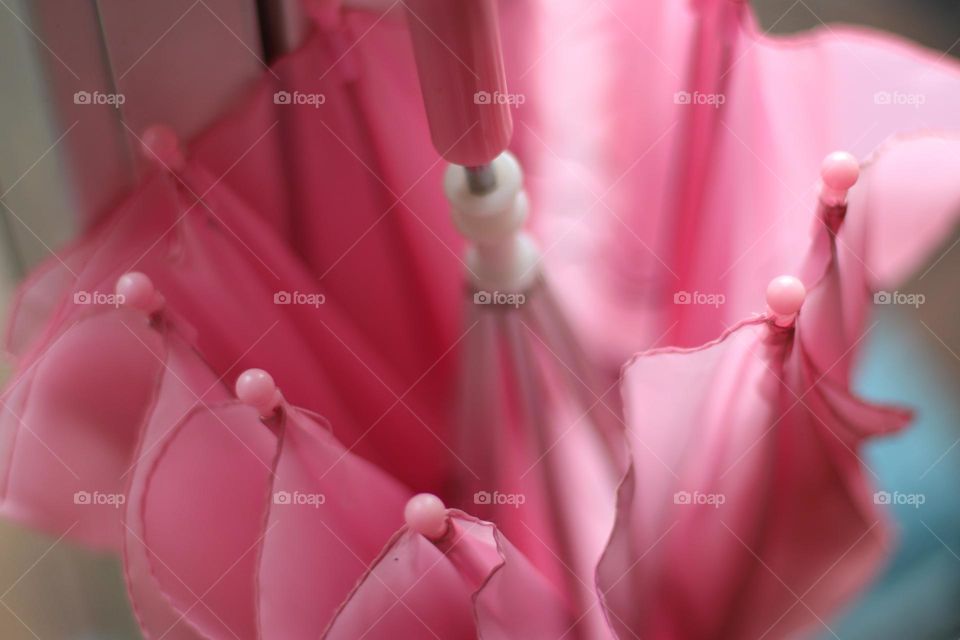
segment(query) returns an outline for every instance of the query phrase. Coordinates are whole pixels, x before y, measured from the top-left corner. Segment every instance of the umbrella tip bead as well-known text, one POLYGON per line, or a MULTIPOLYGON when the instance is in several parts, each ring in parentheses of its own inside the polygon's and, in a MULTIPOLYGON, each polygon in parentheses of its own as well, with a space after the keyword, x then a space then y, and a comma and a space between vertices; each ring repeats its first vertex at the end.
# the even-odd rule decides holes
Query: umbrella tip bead
POLYGON ((427 493, 421 493, 411 498, 407 503, 404 510, 404 516, 407 526, 412 530, 431 540, 437 540, 443 537, 448 528, 446 508, 444 504, 437 496, 427 493))
POLYGON ((167 124, 158 123, 150 126, 145 129, 141 137, 141 153, 146 160, 164 169, 176 172, 182 170, 185 165, 185 158, 179 138, 175 130, 167 124))
POLYGON ((833 189, 842 190, 848 190, 858 181, 860 169, 857 159, 851 154, 844 151, 836 151, 826 156, 821 166, 821 176, 825 185, 833 189))
POLYGON ((156 289, 150 278, 143 273, 134 271, 125 273, 118 278, 114 290, 119 304, 126 307, 134 308, 149 314, 158 311, 164 305, 164 298, 156 289))
POLYGON ((777 326, 786 327, 792 325, 804 301, 806 294, 806 290, 803 284, 798 278, 788 275, 784 275, 773 279, 769 284, 766 291, 766 302, 777 326))
POLYGON ((253 407, 264 417, 270 416, 282 402, 282 396, 274 380, 270 374, 262 369, 253 368, 245 371, 237 378, 235 385, 235 394, 240 401, 253 407))
POLYGON ((847 192, 855 185, 859 177, 860 171, 859 163, 853 155, 844 151, 836 151, 826 156, 821 165, 820 174, 823 187, 822 197, 828 200, 842 202, 846 197, 847 192))

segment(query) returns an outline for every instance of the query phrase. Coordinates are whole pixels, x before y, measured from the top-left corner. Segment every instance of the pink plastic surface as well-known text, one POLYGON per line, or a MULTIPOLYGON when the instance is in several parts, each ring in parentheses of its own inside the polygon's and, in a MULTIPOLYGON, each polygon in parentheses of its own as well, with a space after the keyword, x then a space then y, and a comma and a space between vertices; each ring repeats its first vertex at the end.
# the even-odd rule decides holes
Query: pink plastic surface
POLYGON ((503 65, 496 1, 492 0, 466 0, 458 3, 445 0, 411 0, 405 3, 422 92, 434 147, 448 162, 468 166, 486 165, 508 147, 513 129, 511 109, 517 105, 518 95, 508 93, 503 65))

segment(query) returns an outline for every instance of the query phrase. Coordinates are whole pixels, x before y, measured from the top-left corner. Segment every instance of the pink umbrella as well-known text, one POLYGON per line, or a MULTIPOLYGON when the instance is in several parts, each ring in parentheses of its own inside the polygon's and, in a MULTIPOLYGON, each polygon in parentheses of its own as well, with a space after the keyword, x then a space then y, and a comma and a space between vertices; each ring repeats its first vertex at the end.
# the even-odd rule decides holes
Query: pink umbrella
MULTIPOLYGON (((814 203, 815 159, 841 142, 863 156, 897 128, 955 123, 946 103, 959 79, 955 67, 891 42, 851 33, 782 46, 759 36, 743 3, 704 0, 690 5, 610 1, 610 16, 573 35, 571 48, 581 53, 593 36, 610 46, 571 68, 545 61, 542 75, 501 69, 493 4, 410 1, 414 56, 400 20, 319 4, 313 37, 275 66, 279 84, 266 77, 237 109, 186 149, 162 126, 139 134, 155 166, 108 220, 32 278, 19 300, 8 342, 22 360, 1 416, 4 514, 103 547, 123 546, 128 585, 140 624, 150 637, 405 637, 433 633, 442 637, 779 636, 827 615, 866 582, 880 557, 887 534, 869 499, 856 451, 864 437, 902 427, 906 414, 861 403, 846 388, 870 293, 902 278, 924 258, 955 218, 957 142, 943 135, 913 136, 891 144, 869 161, 846 206, 852 164, 845 156, 828 163, 813 246, 803 257, 809 219, 793 212, 814 203), (514 100, 546 90, 578 94, 575 104, 545 100, 521 122, 518 155, 525 159, 541 248, 520 229, 528 208, 518 165, 505 150, 514 100), (656 351, 630 362, 623 379, 633 461, 619 447, 619 407, 609 405, 592 363, 613 371, 639 344, 700 344, 703 348, 656 351), (896 92, 908 87, 935 105, 925 114, 879 103, 856 62, 888 69, 896 92), (581 235, 555 211, 589 214, 595 190, 608 213, 581 235), (456 166, 447 173, 447 195, 469 250, 447 217, 438 160, 426 139, 456 166), (772 287, 769 314, 746 321, 771 275, 801 274, 772 287), (83 304, 77 295, 124 296, 125 309, 83 304), (568 156, 587 159, 579 181, 554 170, 568 156), (463 266, 469 275, 467 324, 457 328, 463 266), (715 308, 683 304, 682 293, 725 296, 715 308), (927 212, 930 225, 915 234, 903 232, 914 208, 927 212), (429 123, 412 92, 416 59, 420 67, 429 123), (237 386, 238 403, 222 382, 253 366, 237 386), (430 489, 474 516, 413 492, 430 489), (860 131, 864 111, 877 114, 877 126, 860 131), (460 377, 450 355, 463 348, 460 377)), ((555 19, 575 3, 507 4, 506 50, 534 67, 541 61, 528 44, 532 18, 555 19)))
POLYGON ((870 301, 863 265, 845 248, 846 191, 857 178, 857 164, 850 155, 834 154, 824 164, 824 184, 815 235, 804 271, 809 293, 801 280, 788 275, 774 280, 767 290, 768 313, 740 323, 715 341, 695 349, 667 348, 638 356, 623 369, 623 393, 634 459, 620 488, 617 525, 598 571, 598 584, 620 635, 632 633, 648 637, 781 637, 813 622, 822 622, 872 577, 889 544, 884 518, 874 504, 858 451, 865 438, 898 430, 910 420, 907 412, 868 404, 848 391, 849 357, 863 336, 865 310, 870 301), (689 390, 683 395, 668 393, 672 387, 689 390))

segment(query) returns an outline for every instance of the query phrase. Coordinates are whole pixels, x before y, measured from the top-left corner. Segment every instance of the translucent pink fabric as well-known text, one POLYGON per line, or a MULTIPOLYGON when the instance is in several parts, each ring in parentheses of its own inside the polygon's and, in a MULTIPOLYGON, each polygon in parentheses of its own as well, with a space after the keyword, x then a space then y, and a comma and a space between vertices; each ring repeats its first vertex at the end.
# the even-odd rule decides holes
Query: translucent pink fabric
MULTIPOLYGON (((205 193, 203 204, 192 205, 189 194, 206 192, 203 169, 188 169, 185 178, 157 175, 148 180, 111 222, 98 230, 98 249, 84 265, 43 331, 21 358, 24 371, 31 372, 34 362, 53 367, 95 387, 95 378, 82 375, 93 366, 111 368, 111 361, 90 357, 104 348, 98 336, 85 333, 70 351, 56 350, 61 333, 79 318, 99 316, 105 305, 87 304, 111 293, 117 277, 130 268, 144 271, 152 278, 176 316, 190 320, 181 324, 190 340, 220 376, 231 380, 247 366, 256 365, 273 369, 289 396, 308 399, 346 426, 342 437, 352 442, 346 428, 356 425, 353 438, 359 438, 360 428, 380 418, 385 432, 395 418, 415 420, 408 412, 383 413, 396 404, 396 396, 383 386, 394 377, 380 358, 371 353, 332 301, 316 306, 274 304, 275 296, 288 291, 278 285, 310 293, 312 278, 254 213, 220 183, 205 193), (352 394, 365 399, 348 411, 346 403, 352 394), (368 412, 363 420, 356 418, 355 411, 368 412)), ((98 472, 120 483, 137 437, 135 410, 144 411, 145 392, 124 394, 131 406, 112 423, 95 420, 89 438, 80 442, 59 423, 41 415, 32 418, 29 428, 46 430, 45 447, 59 451, 66 468, 107 446, 115 453, 112 466, 98 466, 98 472), (69 448, 56 443, 62 437, 74 442, 69 448)), ((76 413, 114 411, 116 389, 102 386, 82 395, 62 385, 46 391, 44 379, 32 385, 21 375, 9 393, 20 393, 20 406, 34 393, 43 399, 43 410, 76 413)), ((10 481, 33 487, 32 491, 59 490, 55 473, 47 473, 44 464, 12 467, 10 474, 25 474, 10 481)), ((11 443, 21 424, 12 413, 6 421, 11 443)), ((92 492, 93 479, 80 477, 73 483, 92 492)), ((73 521, 64 516, 62 525, 51 527, 59 534, 73 521)), ((103 544, 118 532, 98 534, 103 544)), ((126 375, 120 362, 114 376, 126 375)), ((17 448, 29 443, 19 438, 17 448)))
POLYGON ((450 534, 435 544, 415 533, 397 530, 408 492, 378 469, 344 449, 322 423, 289 405, 279 417, 264 421, 249 407, 232 400, 209 407, 184 393, 187 358, 175 348, 171 354, 154 416, 145 428, 128 511, 126 561, 133 603, 148 637, 218 638, 241 637, 286 638, 313 637, 409 637, 424 624, 444 637, 560 637, 571 619, 557 590, 491 525, 457 512, 451 514, 450 534), (523 602, 529 596, 542 605, 531 612, 523 602), (184 406, 189 408, 177 420, 168 420, 184 406))
MULTIPOLYGON (((587 92, 572 86, 567 101, 562 78, 571 77, 570 65, 550 67, 554 81, 544 85, 546 157, 558 179, 531 199, 555 215, 538 220, 550 251, 546 257, 554 276, 566 283, 560 294, 593 350, 613 371, 635 350, 665 345, 695 346, 711 339, 750 313, 762 311, 762 293, 770 279, 799 265, 809 229, 808 214, 816 206, 818 169, 825 154, 842 148, 865 160, 894 134, 950 136, 946 131, 960 126, 957 110, 960 70, 954 60, 891 36, 839 25, 785 37, 770 37, 758 30, 747 3, 724 0, 661 3, 617 1, 583 28, 583 37, 603 33, 612 53, 594 46, 589 54, 573 53, 598 70, 587 92), (674 304, 674 296, 682 293, 724 296, 720 305, 674 304)), ((913 233, 896 236, 897 248, 874 256, 871 270, 883 280, 871 282, 877 288, 892 288, 927 258, 956 219, 956 210, 883 206, 884 194, 894 189, 923 199, 945 193, 921 170, 934 162, 889 164, 883 179, 870 179, 870 168, 852 195, 851 216, 864 219, 866 235, 885 234, 913 223, 913 233)), ((934 153, 947 166, 937 174, 957 173, 957 159, 934 153)))
MULTIPOLYGON (((188 338, 220 378, 232 381, 245 367, 257 366, 272 370, 287 397, 324 412, 339 426, 338 437, 411 484, 424 484, 444 470, 447 450, 437 433, 444 431, 446 407, 433 398, 401 396, 410 388, 382 351, 375 350, 332 296, 327 295, 272 227, 222 182, 217 182, 200 164, 191 164, 179 175, 153 174, 108 220, 83 241, 85 261, 70 264, 78 252, 45 271, 19 303, 10 341, 21 354, 20 373, 8 391, 2 428, 8 465, 4 509, 60 536, 74 522, 73 507, 59 505, 76 491, 103 491, 106 483, 121 488, 138 435, 136 427, 148 401, 157 362, 129 352, 129 342, 112 325, 84 331, 70 329, 77 321, 89 317, 93 327, 108 308, 115 281, 125 271, 135 269, 147 273, 164 296, 188 338), (116 387, 100 385, 85 372, 110 369, 109 379, 125 383, 116 387), (317 304, 277 304, 277 296, 313 295, 317 304), (104 333, 127 362, 92 357, 110 347, 104 333), (41 307, 27 303, 42 290, 58 303, 41 307), (85 460, 99 460, 94 477, 80 472, 85 460), (67 413, 88 426, 65 431, 67 413), (41 499, 48 504, 45 515, 32 514, 41 499), (21 486, 34 497, 17 498, 21 486), (44 438, 19 437, 32 430, 44 438), (71 388, 71 379, 91 387, 71 388), (118 389, 123 391, 123 405, 115 400, 118 389), (72 340, 58 343, 68 332, 72 340)), ((89 526, 103 531, 75 530, 79 538, 103 546, 115 545, 119 539, 115 521, 88 519, 89 526)))
MULTIPOLYGON (((117 387, 97 386, 80 401, 82 411, 125 410, 106 424, 93 422, 83 443, 49 423, 49 438, 70 465, 107 446, 116 454, 96 469, 120 488, 126 507, 91 520, 85 540, 116 547, 122 541, 131 601, 147 636, 185 638, 257 635, 284 637, 319 634, 360 573, 398 526, 403 503, 389 497, 409 495, 399 482, 429 488, 440 486, 450 463, 443 436, 449 411, 450 360, 456 307, 431 302, 440 295, 459 295, 460 269, 438 268, 443 262, 458 263, 459 248, 436 185, 420 184, 425 169, 441 169, 425 145, 408 144, 416 129, 398 131, 382 112, 383 90, 413 71, 376 70, 384 79, 357 87, 340 69, 317 80, 317 63, 332 63, 344 53, 335 36, 352 33, 346 24, 326 26, 300 53, 276 65, 283 90, 318 91, 345 108, 319 125, 312 112, 273 105, 274 82, 266 78, 247 103, 189 147, 184 170, 150 172, 134 193, 71 250, 48 264, 23 288, 8 340, 27 373, 34 363, 82 376, 105 347, 138 355, 108 321, 112 314, 132 314, 156 350, 149 367, 106 358, 97 362, 130 387, 142 376, 146 391, 115 407, 117 387), (283 444, 245 408, 231 404, 225 385, 250 365, 271 370, 287 398, 329 416, 340 445, 303 414, 285 432, 283 444), (147 273, 167 302, 152 329, 142 314, 74 302, 76 293, 110 294, 119 275, 134 269, 147 273), (261 492, 270 480, 289 494, 299 480, 324 487, 323 460, 347 473, 358 465, 369 470, 349 479, 332 472, 323 519, 313 512, 282 520, 261 492), (330 142, 280 157, 277 144, 281 130, 308 130, 330 142), (85 318, 101 327, 92 335, 78 331, 77 346, 63 356, 54 346, 85 318), (320 306, 276 303, 282 293, 323 295, 320 306), (343 486, 373 491, 382 503, 371 506, 368 496, 343 495, 343 486), (420 202, 421 219, 397 199, 420 202), (302 174, 285 187, 282 168, 302 174), (113 328, 120 345, 111 347, 102 338, 113 328), (383 471, 347 452, 345 445, 378 464, 383 471), (341 205, 330 201, 333 194, 354 194, 341 205), (370 121, 357 117, 369 101, 370 121), (403 149, 404 163, 387 162, 403 149), (316 207, 319 215, 293 216, 316 207), (139 378, 122 378, 132 366, 139 378)), ((63 479, 35 465, 11 465, 11 484, 35 492, 19 501, 42 514, 28 521, 58 535, 69 530, 75 510, 60 499, 92 480, 63 479)), ((492 629, 517 622, 501 619, 503 607, 516 606, 510 574, 538 584, 548 584, 516 551, 507 553, 526 568, 504 571, 484 589, 492 614, 478 617, 492 629)), ((78 411, 62 384, 45 394, 26 382, 11 389, 26 405, 36 393, 46 411, 78 411)), ((8 455, 25 456, 15 420, 7 420, 8 455)), ((376 39, 406 38, 402 26, 387 22, 376 39)), ((14 517, 25 517, 11 498, 3 505, 14 517)), ((476 629, 472 608, 459 625, 476 629)), ((362 15, 357 20, 365 30, 373 20, 362 15)))
MULTIPOLYGON (((263 423, 252 408, 235 402, 212 407, 196 407, 177 423, 152 456, 142 476, 143 490, 128 515, 143 532, 143 548, 150 575, 175 612, 204 637, 318 637, 369 563, 398 527, 407 492, 379 470, 346 451, 322 424, 292 408, 278 420, 263 423)), ((161 625, 146 630, 156 638, 167 630, 161 625)))
MULTIPOLYGON (((161 374, 146 418, 139 426, 139 441, 125 474, 127 481, 127 500, 122 529, 122 554, 127 587, 132 607, 142 630, 147 638, 163 637, 178 640, 194 640, 205 636, 174 605, 179 601, 162 589, 162 579, 174 579, 180 588, 198 588, 197 584, 175 579, 181 575, 163 561, 157 561, 157 550, 146 543, 148 533, 144 516, 144 501, 150 486, 150 471, 179 425, 197 415, 209 415, 209 407, 232 401, 228 389, 172 328, 159 327, 166 343, 161 374)), ((175 561, 190 553, 210 553, 210 565, 204 556, 192 571, 203 572, 203 566, 223 566, 221 541, 213 541, 192 524, 178 528, 176 534, 181 543, 180 548, 169 539, 152 541, 175 561), (182 542, 195 537, 206 544, 200 547, 182 542)), ((220 603, 227 589, 233 588, 233 596, 238 593, 233 580, 221 586, 221 581, 216 584, 216 594, 197 591, 190 611, 209 615, 211 611, 204 598, 220 603)), ((206 471, 231 475, 232 469, 225 468, 228 461, 213 457, 191 471, 194 475, 206 471)), ((226 536, 223 545, 235 548, 250 531, 242 528, 226 536)), ((233 577, 250 563, 245 553, 234 558, 241 569, 230 566, 229 576, 233 577)), ((229 427, 226 423, 216 422, 211 437, 223 434, 229 427)), ((184 495, 201 498, 205 488, 196 485, 184 495)), ((244 441, 237 434, 228 444, 235 447, 244 441)), ((235 612, 226 618, 232 620, 245 612, 235 612)), ((187 510, 196 503, 188 503, 183 506, 187 510)), ((245 454, 250 456, 254 451, 252 446, 245 454)), ((230 496, 220 496, 221 500, 228 501, 230 496)), ((183 523, 182 515, 177 521, 183 523)))
POLYGON ((498 640, 514 638, 559 638, 567 635, 569 618, 567 606, 557 592, 492 525, 456 511, 451 511, 449 530, 443 538, 435 543, 407 530, 398 533, 371 567, 337 615, 324 637, 344 640, 361 637, 378 639, 429 637, 498 640))
POLYGON ((199 350, 217 372, 230 379, 249 365, 271 369, 290 400, 323 413, 338 425, 338 436, 418 489, 439 485, 449 463, 443 436, 450 406, 437 400, 449 397, 457 321, 456 305, 434 302, 459 297, 460 278, 457 255, 461 247, 436 184, 442 166, 432 154, 418 98, 411 96, 387 114, 381 106, 415 78, 402 23, 361 13, 324 27, 296 55, 277 62, 280 83, 267 75, 235 111, 190 146, 188 167, 175 178, 152 175, 60 262, 54 258, 26 287, 18 302, 8 342, 26 369, 73 317, 71 297, 76 291, 112 291, 114 279, 129 268, 146 272, 177 310, 195 327, 199 350), (360 61, 342 60, 343 42, 377 23, 377 27, 348 56, 372 56, 386 46, 406 55, 380 56, 397 70, 366 63, 371 82, 358 83, 345 72, 360 61), (277 90, 323 93, 327 107, 319 120, 310 106, 273 104, 277 90), (281 293, 323 296, 322 306, 274 305, 274 296, 281 293), (293 140, 294 150, 281 156, 281 141, 293 140), (408 127, 393 127, 400 112, 408 127), (414 145, 419 127, 426 137, 414 145))
POLYGON ((613 388, 595 389, 584 379, 591 370, 580 366, 573 339, 563 335, 568 328, 559 321, 549 282, 539 282, 527 292, 523 305, 516 308, 475 305, 472 292, 468 295, 465 325, 469 328, 462 354, 460 436, 462 440, 457 446, 458 472, 450 500, 479 518, 493 522, 571 602, 570 637, 605 637, 606 627, 594 585, 595 566, 607 541, 614 514, 614 496, 621 466, 622 434, 617 401, 602 394, 608 390, 613 397, 613 388))
POLYGON ((956 180, 960 135, 957 131, 900 134, 880 147, 868 158, 860 182, 862 186, 850 195, 852 215, 848 216, 848 225, 858 230, 849 234, 863 237, 863 246, 856 249, 865 264, 870 287, 876 290, 898 287, 921 266, 935 267, 943 256, 956 229, 957 213, 960 209, 960 186, 956 180), (907 241, 919 235, 926 239, 922 242, 907 241), (860 211, 870 211, 871 215, 856 215, 860 211))
POLYGON ((617 524, 598 571, 598 584, 619 634, 658 638, 693 637, 754 638, 760 636, 782 637, 828 617, 873 576, 888 547, 889 534, 881 511, 875 505, 858 449, 865 438, 901 429, 911 417, 904 411, 870 405, 848 391, 848 356, 863 338, 865 309, 870 302, 863 263, 850 261, 841 248, 847 227, 841 227, 836 242, 823 224, 808 256, 808 271, 823 274, 814 281, 793 328, 783 329, 764 316, 740 323, 716 341, 696 349, 665 348, 635 357, 624 369, 622 388, 633 460, 619 491, 617 524))
POLYGON ((403 506, 411 494, 395 480, 343 448, 325 427, 301 412, 291 411, 288 415, 271 489, 272 499, 259 568, 259 602, 263 638, 318 637, 362 574, 402 523, 403 506))
POLYGON ((756 637, 769 631, 775 638, 829 615, 872 576, 886 549, 887 531, 862 472, 856 450, 863 437, 901 427, 909 416, 860 403, 841 390, 812 386, 819 372, 802 372, 802 357, 787 335, 777 335, 764 320, 739 327, 717 344, 696 352, 661 352, 641 357, 626 371, 625 386, 629 419, 633 425, 634 465, 621 490, 622 515, 597 575, 608 606, 616 615, 611 620, 622 636, 630 632, 649 637, 756 637), (706 387, 702 400, 651 404, 652 394, 665 392, 660 379, 706 387), (736 374, 736 390, 722 386, 736 374))
POLYGON ((160 373, 164 343, 138 313, 114 309, 80 319, 54 340, 45 353, 17 376, 3 396, 0 423, 3 462, 2 507, 4 515, 59 536, 66 534, 95 547, 114 548, 119 540, 120 522, 124 508, 126 473, 132 463, 131 454, 140 435, 136 427, 143 421, 160 373), (90 357, 94 344, 97 357, 90 357))

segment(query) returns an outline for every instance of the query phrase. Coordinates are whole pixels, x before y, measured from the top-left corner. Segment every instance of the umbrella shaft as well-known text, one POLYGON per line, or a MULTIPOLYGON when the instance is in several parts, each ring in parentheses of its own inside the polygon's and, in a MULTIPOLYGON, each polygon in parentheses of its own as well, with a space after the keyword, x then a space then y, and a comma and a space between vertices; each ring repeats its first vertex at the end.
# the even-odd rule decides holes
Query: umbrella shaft
POLYGON ((478 195, 482 195, 493 191, 497 183, 496 176, 491 164, 485 164, 480 166, 470 167, 465 167, 467 177, 467 181, 470 192, 478 195))

